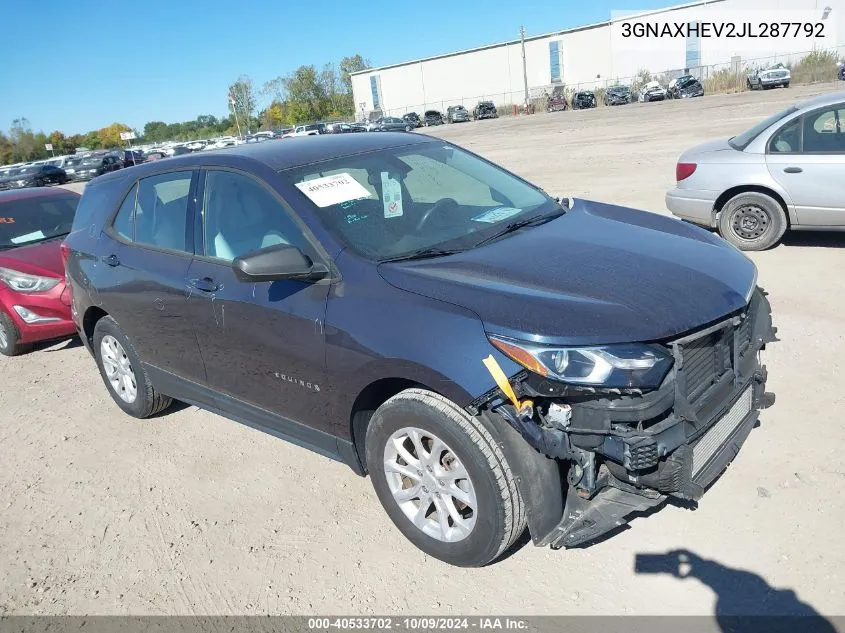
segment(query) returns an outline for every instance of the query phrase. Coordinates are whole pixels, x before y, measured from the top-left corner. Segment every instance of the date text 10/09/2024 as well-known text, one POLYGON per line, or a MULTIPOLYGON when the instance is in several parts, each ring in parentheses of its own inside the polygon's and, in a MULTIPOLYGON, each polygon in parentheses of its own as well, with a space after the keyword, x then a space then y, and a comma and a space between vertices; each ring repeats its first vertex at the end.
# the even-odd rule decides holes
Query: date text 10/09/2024
POLYGON ((627 38, 769 38, 825 38, 825 23, 821 22, 699 22, 672 23, 634 22, 622 22, 621 27, 622 37, 627 38))
POLYGON ((372 630, 376 631, 393 630, 410 630, 433 631, 460 630, 525 630, 529 627, 526 619, 503 617, 438 617, 424 616, 420 617, 316 617, 308 619, 307 626, 309 630, 319 631, 340 630, 372 630))

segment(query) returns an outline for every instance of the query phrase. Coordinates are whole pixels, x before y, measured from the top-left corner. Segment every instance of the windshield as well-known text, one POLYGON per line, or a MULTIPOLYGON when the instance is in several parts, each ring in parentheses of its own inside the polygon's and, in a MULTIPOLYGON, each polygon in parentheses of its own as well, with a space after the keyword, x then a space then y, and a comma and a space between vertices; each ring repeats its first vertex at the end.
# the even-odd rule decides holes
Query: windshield
POLYGON ((779 121, 796 112, 798 108, 793 106, 762 121, 751 128, 740 134, 731 138, 728 145, 738 150, 743 150, 756 138, 765 130, 779 121))
POLYGON ((38 167, 34 166, 30 166, 28 167, 22 168, 18 173, 17 175, 22 175, 20 176, 29 175, 35 173, 38 169, 38 167))
POLYGON ((436 142, 375 151, 282 171, 282 175, 298 188, 320 222, 350 249, 374 261, 391 259, 430 249, 468 249, 499 232, 509 224, 538 216, 563 211, 556 202, 538 189, 503 170, 457 148, 436 142))
POLYGON ((94 166, 98 165, 102 162, 102 158, 97 157, 93 157, 91 158, 87 158, 83 160, 81 164, 87 166, 94 166))
POLYGON ((608 92, 613 93, 627 93, 629 90, 629 88, 625 86, 615 86, 608 89, 608 92))
POLYGON ((0 204, 0 249, 6 249, 46 240, 65 235, 70 232, 79 197, 69 196, 47 196, 12 200, 0 204))

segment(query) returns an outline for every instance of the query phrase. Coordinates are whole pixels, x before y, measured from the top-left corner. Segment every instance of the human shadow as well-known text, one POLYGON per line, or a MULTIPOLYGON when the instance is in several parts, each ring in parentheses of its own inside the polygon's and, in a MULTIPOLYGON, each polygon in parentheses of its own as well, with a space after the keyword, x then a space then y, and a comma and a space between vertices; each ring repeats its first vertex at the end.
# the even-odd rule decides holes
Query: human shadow
POLYGON ((800 600, 792 589, 778 589, 769 585, 763 577, 750 571, 731 568, 714 561, 702 558, 687 550, 677 550, 659 554, 636 554, 634 569, 636 574, 667 574, 681 580, 696 579, 709 587, 716 594, 715 619, 723 633, 792 633, 796 631, 803 633, 837 633, 834 625, 808 604, 800 600))

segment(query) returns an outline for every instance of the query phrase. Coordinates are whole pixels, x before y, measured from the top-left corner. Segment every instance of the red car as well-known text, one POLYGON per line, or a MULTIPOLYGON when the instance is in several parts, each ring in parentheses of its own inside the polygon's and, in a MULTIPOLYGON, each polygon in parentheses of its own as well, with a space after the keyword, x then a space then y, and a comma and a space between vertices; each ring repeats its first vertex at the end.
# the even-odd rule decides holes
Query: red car
POLYGON ((11 356, 28 351, 32 343, 72 336, 77 332, 71 318, 69 290, 65 286, 64 263, 60 249, 62 240, 70 231, 80 195, 60 188, 31 188, 0 192, 0 353, 11 356))

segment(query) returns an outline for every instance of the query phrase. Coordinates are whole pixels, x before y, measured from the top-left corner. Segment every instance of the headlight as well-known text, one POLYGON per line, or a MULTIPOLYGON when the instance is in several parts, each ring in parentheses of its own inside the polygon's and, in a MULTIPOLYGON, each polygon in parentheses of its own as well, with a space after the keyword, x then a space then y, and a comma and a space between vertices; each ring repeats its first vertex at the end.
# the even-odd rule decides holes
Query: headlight
POLYGON ((0 268, 0 281, 4 282, 9 288, 18 292, 29 293, 43 292, 52 289, 59 283, 60 279, 26 274, 12 269, 4 268, 0 268))
POLYGON ((614 388, 658 388, 672 364, 672 359, 667 350, 655 345, 637 344, 625 344, 584 347, 552 347, 490 336, 491 343, 510 358, 527 369, 542 376, 567 383, 614 388))

